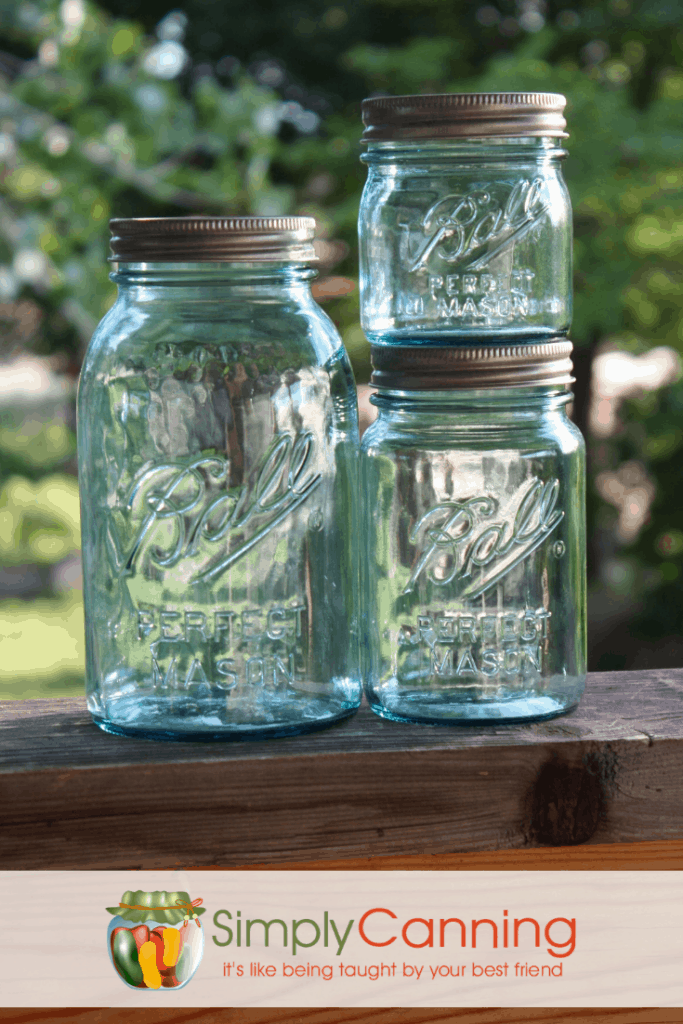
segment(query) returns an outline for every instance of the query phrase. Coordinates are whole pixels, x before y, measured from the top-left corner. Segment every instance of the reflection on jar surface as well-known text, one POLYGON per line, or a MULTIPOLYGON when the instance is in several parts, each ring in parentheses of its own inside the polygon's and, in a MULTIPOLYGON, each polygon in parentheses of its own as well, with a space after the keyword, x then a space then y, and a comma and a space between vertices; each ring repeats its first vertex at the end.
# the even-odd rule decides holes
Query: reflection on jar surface
POLYGON ((279 735, 307 731, 351 714, 360 703, 356 571, 357 409, 351 368, 334 326, 311 298, 306 267, 265 264, 121 264, 116 276, 121 295, 94 337, 82 373, 79 397, 79 433, 85 579, 88 703, 96 722, 107 731, 161 738, 219 738, 279 735))
POLYGON ((364 589, 368 617, 365 674, 367 695, 374 712, 394 720, 452 724, 517 721, 551 717, 575 706, 584 690, 586 672, 584 454, 583 438, 565 414, 571 396, 564 386, 507 389, 403 392, 384 390, 374 399, 379 408, 379 417, 362 438, 362 484, 366 495, 364 589))

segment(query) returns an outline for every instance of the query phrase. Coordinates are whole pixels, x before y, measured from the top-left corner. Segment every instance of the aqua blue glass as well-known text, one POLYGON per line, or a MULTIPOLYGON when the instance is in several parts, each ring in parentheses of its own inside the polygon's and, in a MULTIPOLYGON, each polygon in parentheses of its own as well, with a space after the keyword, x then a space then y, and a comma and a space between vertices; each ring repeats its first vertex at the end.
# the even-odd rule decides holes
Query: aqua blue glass
POLYGON ((361 474, 365 499, 363 581, 367 636, 365 673, 367 698, 376 714, 396 721, 451 725, 521 722, 552 717, 577 705, 586 679, 584 452, 583 438, 566 414, 571 392, 562 385, 440 391, 381 389, 374 399, 379 415, 362 439, 361 474))
POLYGON ((361 699, 358 634, 357 495, 358 442, 355 388, 349 361, 334 325, 311 298, 311 268, 299 262, 186 262, 120 263, 114 275, 120 295, 92 338, 83 368, 79 392, 79 462, 81 486, 88 705, 96 723, 108 732, 166 739, 256 738, 302 733, 353 714, 361 699))
POLYGON ((571 286, 572 221, 570 200, 561 172, 561 160, 566 154, 560 139, 549 137, 516 137, 403 140, 370 142, 363 160, 369 167, 359 217, 361 324, 372 344, 443 344, 465 339, 487 341, 503 334, 519 342, 561 336, 569 330, 572 309, 571 286))

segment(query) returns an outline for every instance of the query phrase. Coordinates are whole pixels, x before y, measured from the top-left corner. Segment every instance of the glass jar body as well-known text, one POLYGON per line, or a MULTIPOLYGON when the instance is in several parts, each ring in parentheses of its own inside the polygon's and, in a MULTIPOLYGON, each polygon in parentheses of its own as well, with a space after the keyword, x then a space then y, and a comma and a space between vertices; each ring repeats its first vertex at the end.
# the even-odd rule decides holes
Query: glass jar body
POLYGON ((303 268, 226 264, 128 265, 118 268, 119 298, 92 338, 79 386, 79 462, 81 486, 88 702, 95 721, 107 731, 160 738, 213 739, 297 733, 321 726, 352 713, 361 701, 358 656, 356 523, 358 442, 355 388, 348 360, 334 326, 312 299, 303 268))
POLYGON ((365 684, 369 703, 379 715, 396 720, 443 724, 519 721, 551 717, 575 706, 584 690, 586 672, 585 465, 583 438, 564 412, 569 393, 558 387, 485 392, 382 394, 376 400, 380 415, 362 439, 361 468, 366 505, 364 528, 364 592, 366 612, 365 684))
POLYGON ((565 153, 555 138, 456 139, 439 142, 374 142, 363 159, 369 166, 359 214, 361 318, 364 331, 373 344, 445 344, 456 338, 485 340, 500 335, 537 339, 566 334, 571 322, 571 205, 559 164, 565 153))
POLYGON ((117 973, 128 987, 139 989, 173 989, 182 987, 188 983, 196 972, 202 957, 204 946, 204 929, 193 920, 176 925, 169 925, 167 921, 150 920, 136 925, 121 916, 116 916, 110 921, 107 932, 107 943, 110 959, 117 973), (172 943, 164 933, 168 931, 177 933, 172 943))

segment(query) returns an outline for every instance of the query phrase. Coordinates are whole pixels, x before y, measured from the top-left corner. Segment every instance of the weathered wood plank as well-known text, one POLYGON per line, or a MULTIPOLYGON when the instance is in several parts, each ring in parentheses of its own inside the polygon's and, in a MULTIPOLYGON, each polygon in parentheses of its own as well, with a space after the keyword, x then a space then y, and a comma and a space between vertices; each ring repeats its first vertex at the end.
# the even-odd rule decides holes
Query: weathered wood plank
POLYGON ((310 736, 256 743, 167 744, 108 737, 95 729, 81 700, 7 702, 0 706, 0 795, 4 812, 0 832, 0 866, 7 868, 168 868, 331 861, 357 857, 451 853, 683 838, 683 670, 594 674, 580 708, 564 718, 524 727, 428 728, 381 721, 365 708, 344 724, 310 736))
POLYGON ((588 843, 571 847, 536 847, 474 852, 361 857, 336 860, 290 862, 284 865, 263 864, 250 864, 247 869, 263 871, 280 869, 304 871, 455 871, 666 871, 683 870, 683 840, 662 840, 631 843, 602 844, 588 843))
POLYGON ((307 1008, 175 1009, 40 1009, 0 1010, 0 1020, 12 1024, 97 1024, 433 1024, 457 1020, 461 1024, 681 1024, 681 1011, 677 1009, 579 1008, 556 1009, 428 1008, 307 1008))
POLYGON ((69 1010, 30 1009, 0 1010, 0 1020, 12 1024, 98 1024, 427 1024, 456 1021, 460 1024, 681 1024, 681 1011, 677 1009, 579 1008, 556 1009, 428 1008, 306 1008, 175 1009, 95 1009, 81 1008, 69 1010))

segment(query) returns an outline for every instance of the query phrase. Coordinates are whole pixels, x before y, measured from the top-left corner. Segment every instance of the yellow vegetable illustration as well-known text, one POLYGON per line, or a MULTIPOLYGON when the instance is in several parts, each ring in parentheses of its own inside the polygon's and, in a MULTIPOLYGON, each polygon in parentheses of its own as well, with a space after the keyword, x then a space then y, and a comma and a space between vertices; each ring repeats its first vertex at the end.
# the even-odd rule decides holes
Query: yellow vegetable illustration
POLYGON ((180 949, 180 933, 174 928, 165 928, 163 932, 164 945, 163 962, 165 967, 174 967, 177 961, 180 949))
POLYGON ((151 940, 143 943, 139 951, 139 965, 142 970, 144 983, 148 988, 155 989, 159 989, 162 983, 162 979, 156 964, 156 945, 151 940))

